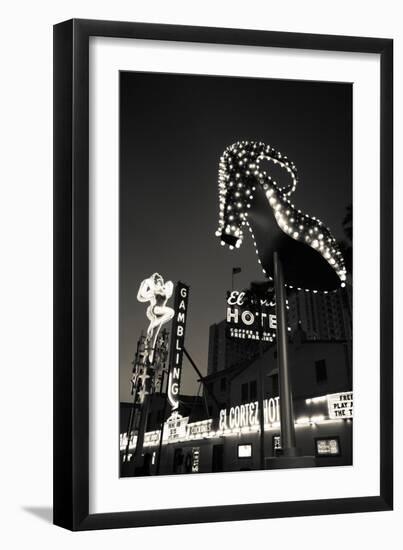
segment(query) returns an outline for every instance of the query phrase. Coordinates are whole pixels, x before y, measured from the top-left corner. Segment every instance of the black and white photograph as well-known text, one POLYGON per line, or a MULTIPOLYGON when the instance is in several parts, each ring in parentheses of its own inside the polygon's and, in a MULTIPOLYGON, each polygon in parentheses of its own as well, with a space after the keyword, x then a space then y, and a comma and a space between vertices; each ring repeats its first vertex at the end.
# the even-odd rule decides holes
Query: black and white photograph
POLYGON ((119 404, 120 432, 119 451, 120 477, 197 474, 257 470, 353 466, 353 453, 353 278, 352 144, 353 88, 351 83, 122 71, 119 76, 119 404))
POLYGON ((1 113, 2 146, 1 177, 1 356, 2 378, 1 527, 0 546, 6 550, 132 549, 253 550, 259 545, 277 549, 371 550, 399 546, 403 522, 401 401, 403 341, 402 270, 403 201, 399 157, 403 141, 402 79, 403 39, 400 3, 339 0, 337 4, 307 0, 255 0, 185 1, 23 0, 3 5, 1 113))

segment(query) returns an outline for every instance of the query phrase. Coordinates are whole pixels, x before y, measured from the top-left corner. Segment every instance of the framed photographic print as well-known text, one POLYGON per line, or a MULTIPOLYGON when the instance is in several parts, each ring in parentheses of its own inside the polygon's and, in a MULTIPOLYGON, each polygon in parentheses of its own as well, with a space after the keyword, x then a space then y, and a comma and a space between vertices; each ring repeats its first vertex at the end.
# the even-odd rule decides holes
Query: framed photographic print
POLYGON ((388 510, 393 506, 392 249, 393 236, 392 109, 393 42, 389 39, 315 35, 103 21, 71 20, 54 26, 54 351, 54 524, 79 530, 388 510))

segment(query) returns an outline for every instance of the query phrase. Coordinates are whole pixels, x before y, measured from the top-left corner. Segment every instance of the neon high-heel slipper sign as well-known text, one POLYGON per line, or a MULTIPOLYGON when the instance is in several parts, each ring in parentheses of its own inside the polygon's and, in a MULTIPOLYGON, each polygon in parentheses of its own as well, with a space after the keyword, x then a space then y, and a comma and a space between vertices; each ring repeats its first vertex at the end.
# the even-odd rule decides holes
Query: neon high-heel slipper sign
POLYGON ((296 208, 289 198, 296 188, 298 181, 297 170, 293 162, 272 147, 261 142, 241 141, 233 144, 226 149, 220 159, 218 183, 219 191, 219 223, 216 236, 220 238, 222 245, 228 245, 231 250, 241 247, 244 238, 245 230, 249 229, 263 273, 271 280, 274 271, 273 262, 274 250, 280 254, 284 265, 284 275, 288 286, 306 290, 330 291, 346 284, 346 269, 341 251, 329 228, 318 218, 305 214, 296 208), (289 176, 290 184, 281 186, 260 166, 263 161, 281 168, 289 176))

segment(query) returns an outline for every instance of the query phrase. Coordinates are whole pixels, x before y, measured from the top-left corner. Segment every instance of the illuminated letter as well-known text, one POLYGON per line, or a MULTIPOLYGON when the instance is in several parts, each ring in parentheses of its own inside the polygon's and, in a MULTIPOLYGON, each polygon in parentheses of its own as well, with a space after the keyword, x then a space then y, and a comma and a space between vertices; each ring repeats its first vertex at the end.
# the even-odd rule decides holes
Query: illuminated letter
POLYGON ((234 319, 234 323, 238 324, 238 311, 237 309, 233 310, 229 307, 227 307, 227 322, 231 322, 232 319, 234 319))
POLYGON ((232 291, 227 299, 227 303, 230 305, 234 305, 237 303, 237 299, 238 293, 237 291, 232 291))
POLYGON ((234 427, 234 410, 233 406, 230 410, 229 417, 229 424, 231 429, 235 428, 234 427))
POLYGON ((246 406, 242 405, 240 407, 240 426, 242 427, 246 426, 247 423, 245 415, 245 407, 246 406))
POLYGON ((226 410, 224 409, 220 411, 219 420, 219 428, 221 432, 227 428, 226 421, 226 410))
POLYGON ((235 427, 239 428, 240 424, 240 411, 239 406, 236 406, 234 409, 234 417, 235 427))
POLYGON ((173 372, 173 378, 175 379, 179 379, 180 375, 180 368, 176 367, 174 367, 173 372))
POLYGON ((185 313, 181 312, 179 312, 177 318, 177 322, 185 323, 185 313))
POLYGON ((249 325, 253 324, 254 320, 254 316, 251 312, 247 311, 243 311, 245 312, 242 312, 241 317, 244 324, 249 325))
POLYGON ((245 425, 250 425, 249 418, 249 410, 250 404, 246 404, 244 405, 245 409, 245 425))
POLYGON ((249 406, 249 425, 253 427, 254 421, 253 419, 255 406, 254 403, 250 403, 249 406))
POLYGON ((269 422, 272 423, 276 421, 276 406, 275 402, 273 398, 270 398, 268 404, 268 408, 269 422))
POLYGON ((279 398, 278 396, 274 398, 274 400, 276 403, 276 420, 277 422, 280 421, 280 413, 279 402, 279 398))

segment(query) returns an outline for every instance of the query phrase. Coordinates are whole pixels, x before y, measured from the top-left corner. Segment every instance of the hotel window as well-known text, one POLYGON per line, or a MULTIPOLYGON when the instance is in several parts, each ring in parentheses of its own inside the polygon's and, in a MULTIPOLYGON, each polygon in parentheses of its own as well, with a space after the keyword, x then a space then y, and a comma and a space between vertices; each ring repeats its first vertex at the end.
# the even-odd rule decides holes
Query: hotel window
POLYGON ((327 374, 326 361, 324 360, 319 360, 315 362, 316 382, 319 384, 323 383, 327 381, 327 374))
POLYGON ((249 401, 256 401, 257 399, 257 384, 256 380, 252 381, 251 380, 249 387, 249 401))
POLYGON ((274 396, 278 396, 279 394, 279 379, 278 374, 275 374, 271 376, 272 382, 272 395, 274 396))
POLYGON ((243 383, 241 386, 241 402, 243 403, 247 403, 249 400, 249 392, 248 383, 243 383))

